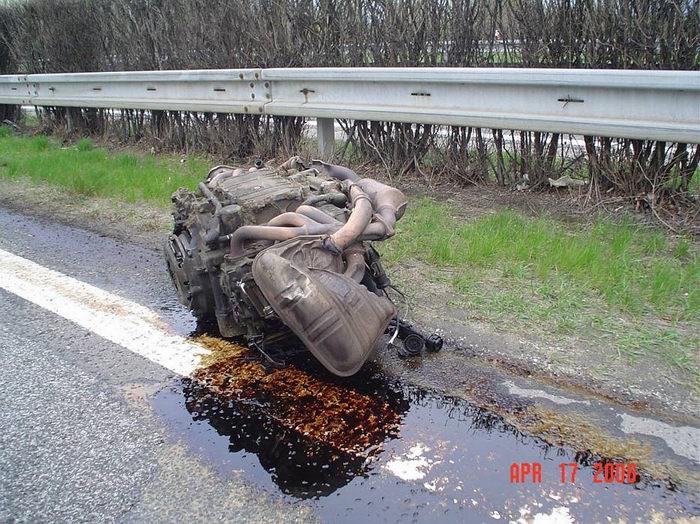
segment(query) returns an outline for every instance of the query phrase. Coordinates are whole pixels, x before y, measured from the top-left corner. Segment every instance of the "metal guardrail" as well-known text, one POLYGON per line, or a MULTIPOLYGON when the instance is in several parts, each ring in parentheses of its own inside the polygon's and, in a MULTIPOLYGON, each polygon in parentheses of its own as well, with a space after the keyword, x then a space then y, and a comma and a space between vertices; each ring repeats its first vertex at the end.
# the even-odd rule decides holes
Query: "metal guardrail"
POLYGON ((299 69, 251 69, 19 75, 0 76, 0 104, 241 113, 312 117, 318 119, 318 136, 322 152, 329 152, 334 143, 333 120, 339 118, 539 131, 700 144, 700 72, 677 71, 595 70, 473 68, 303 68, 299 69))

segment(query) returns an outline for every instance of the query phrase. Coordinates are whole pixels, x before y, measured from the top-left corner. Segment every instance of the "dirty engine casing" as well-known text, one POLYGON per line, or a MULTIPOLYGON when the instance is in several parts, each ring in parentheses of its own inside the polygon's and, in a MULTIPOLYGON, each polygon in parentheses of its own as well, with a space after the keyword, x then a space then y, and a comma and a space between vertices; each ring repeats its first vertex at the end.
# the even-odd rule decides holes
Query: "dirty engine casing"
POLYGON ((175 225, 164 249, 168 268, 180 299, 200 320, 215 319, 223 337, 241 337, 265 354, 264 347, 298 338, 329 371, 340 376, 351 376, 363 365, 396 314, 396 309, 384 290, 391 284, 370 241, 383 240, 393 235, 395 222, 403 215, 407 200, 399 190, 368 178, 361 179, 349 169, 317 161, 306 167, 297 156, 278 167, 261 166, 249 169, 219 166, 211 170, 197 192, 180 189, 172 195, 175 225))

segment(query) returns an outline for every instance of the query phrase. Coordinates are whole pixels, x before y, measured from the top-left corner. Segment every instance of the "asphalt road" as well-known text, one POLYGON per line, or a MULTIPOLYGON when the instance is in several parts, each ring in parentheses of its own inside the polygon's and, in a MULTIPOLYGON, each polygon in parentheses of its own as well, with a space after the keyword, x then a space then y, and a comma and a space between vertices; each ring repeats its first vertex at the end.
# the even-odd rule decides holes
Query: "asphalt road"
POLYGON ((4 291, 0 291, 0 316, 3 320, 0 347, 3 363, 0 367, 0 397, 3 401, 0 411, 0 521, 110 521, 114 520, 155 521, 289 521, 308 518, 308 512, 262 493, 237 476, 222 477, 213 473, 209 466, 178 443, 170 441, 165 425, 144 402, 146 396, 173 382, 171 373, 4 291))
MULTIPOLYGON (((69 521, 253 521, 258 522, 315 521, 445 521, 584 522, 614 519, 646 521, 697 515, 700 510, 685 494, 670 492, 661 486, 593 485, 591 468, 583 467, 577 486, 560 485, 558 463, 575 461, 573 453, 517 433, 498 417, 461 402, 407 386, 392 391, 403 413, 400 437, 387 441, 382 455, 353 469, 315 463, 314 458, 282 457, 259 443, 273 427, 242 413, 196 412, 186 404, 180 377, 135 353, 5 290, 0 288, 0 522, 69 521), (509 466, 515 462, 542 462, 545 472, 543 484, 526 486, 509 484, 509 466), (305 496, 304 485, 325 474, 323 487, 316 496, 305 496), (294 473, 294 467, 311 472, 307 478, 294 473), (250 424, 260 426, 259 431, 238 431, 250 424)), ((196 327, 193 320, 176 302, 158 253, 134 246, 124 245, 93 233, 0 210, 0 248, 156 311, 173 332, 185 337, 196 327)), ((274 438, 291 449, 299 444, 284 431, 274 438)))

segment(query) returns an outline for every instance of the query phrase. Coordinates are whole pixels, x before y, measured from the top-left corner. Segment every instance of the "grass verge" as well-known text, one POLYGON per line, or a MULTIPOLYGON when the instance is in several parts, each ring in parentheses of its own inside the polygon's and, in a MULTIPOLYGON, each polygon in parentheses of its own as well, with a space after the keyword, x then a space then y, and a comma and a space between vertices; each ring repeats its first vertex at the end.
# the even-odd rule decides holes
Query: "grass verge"
POLYGON ((510 330, 533 332, 555 339, 572 337, 610 347, 633 362, 645 357, 661 360, 669 368, 682 368, 698 378, 698 350, 700 343, 700 255, 696 242, 688 238, 672 238, 664 232, 641 227, 628 220, 597 219, 591 224, 568 223, 549 217, 529 217, 507 208, 470 221, 460 220, 457 208, 424 197, 411 202, 411 209, 398 225, 395 239, 380 246, 388 265, 396 266, 408 259, 419 260, 428 271, 427 279, 451 289, 450 305, 475 313, 470 316, 510 330))
POLYGON ((72 145, 65 146, 62 141, 41 135, 30 138, 16 135, 9 127, 0 127, 0 176, 10 179, 27 179, 33 182, 47 182, 80 196, 113 198, 128 202, 138 202, 143 201, 162 206, 168 205, 170 196, 178 187, 194 188, 208 170, 208 161, 189 156, 184 163, 176 156, 164 156, 140 155, 129 153, 111 153, 101 148, 96 148, 90 139, 85 138, 72 145))

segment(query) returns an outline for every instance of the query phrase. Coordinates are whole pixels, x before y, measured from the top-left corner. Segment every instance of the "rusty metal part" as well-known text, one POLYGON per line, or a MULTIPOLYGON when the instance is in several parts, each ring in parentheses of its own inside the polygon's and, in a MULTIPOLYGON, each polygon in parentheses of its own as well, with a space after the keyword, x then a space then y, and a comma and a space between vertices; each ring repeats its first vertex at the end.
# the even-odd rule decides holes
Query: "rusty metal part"
POLYGON ((303 168, 303 162, 300 156, 293 156, 279 166, 281 170, 287 171, 292 170, 298 170, 299 168, 303 168))
POLYGON ((217 165, 209 170, 205 179, 205 181, 207 184, 211 182, 217 176, 225 173, 234 171, 236 168, 232 166, 226 165, 217 165))
POLYGON ((312 160, 310 164, 314 167, 320 168, 325 171, 328 175, 341 181, 348 180, 352 182, 356 182, 361 179, 354 171, 346 167, 324 162, 321 160, 312 160))
POLYGON ((239 257, 245 255, 244 244, 246 241, 257 240, 280 241, 288 240, 303 235, 322 235, 334 230, 332 225, 314 223, 295 227, 255 226, 244 226, 239 228, 230 237, 230 255, 233 257, 239 257))
POLYGON ((356 244, 345 250, 344 255, 346 262, 346 268, 344 274, 347 277, 359 283, 363 280, 365 274, 366 264, 365 260, 366 250, 361 244, 356 244))
POLYGON ((298 227, 310 225, 320 225, 319 222, 305 215, 298 212, 288 212, 277 216, 268 222, 265 226, 291 226, 298 227))
POLYGON ((376 222, 369 224, 358 238, 357 241, 373 241, 382 240, 388 237, 387 232, 385 225, 379 222, 376 222))
POLYGON ((215 216, 219 214, 223 206, 215 195, 211 191, 204 182, 199 182, 198 186, 203 195, 206 197, 210 204, 214 205, 215 211, 215 216))
POLYGON ((325 269, 318 269, 315 264, 300 263, 298 253, 315 249, 322 254, 322 245, 319 239, 296 239, 264 250, 255 259, 252 270, 254 277, 266 299, 275 312, 324 366, 333 373, 340 376, 349 376, 357 372, 375 348, 377 342, 396 313, 395 307, 389 300, 369 292, 365 287, 344 275, 325 269))
POLYGON ((338 207, 344 207, 348 200, 347 197, 344 193, 338 192, 332 192, 328 193, 320 194, 313 195, 308 198, 301 204, 307 206, 313 206, 320 203, 325 202, 329 203, 338 207))
MULTIPOLYGON (((382 238, 393 236, 395 224, 404 214, 407 203, 407 199, 403 193, 397 189, 372 179, 366 178, 355 183, 367 194, 371 201, 374 212, 375 224, 381 224, 384 230, 382 238)), ((373 234, 369 232, 366 234, 373 234)))

